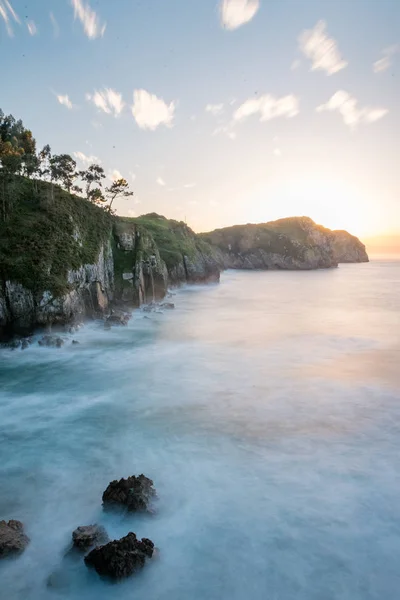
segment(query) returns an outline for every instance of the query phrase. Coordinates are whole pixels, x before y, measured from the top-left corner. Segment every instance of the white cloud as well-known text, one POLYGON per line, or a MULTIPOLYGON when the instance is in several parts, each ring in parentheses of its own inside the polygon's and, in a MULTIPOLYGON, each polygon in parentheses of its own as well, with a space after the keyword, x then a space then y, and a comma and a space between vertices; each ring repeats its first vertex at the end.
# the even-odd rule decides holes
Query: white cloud
POLYGON ((273 153, 276 157, 280 157, 282 155, 282 151, 278 148, 274 148, 273 153))
POLYGON ((158 126, 163 125, 168 127, 172 127, 175 109, 175 105, 172 101, 168 106, 163 99, 159 98, 155 95, 150 93, 143 89, 134 91, 134 103, 132 107, 132 113, 138 126, 143 129, 155 130, 158 126))
POLYGON ((51 13, 50 11, 49 16, 50 20, 53 26, 53 34, 56 39, 59 36, 60 30, 58 23, 52 11, 51 13))
POLYGON ((301 63, 302 62, 298 59, 295 59, 291 64, 290 70, 291 69, 293 71, 298 69, 300 67, 301 63))
POLYGON ((279 117, 291 118, 299 114, 299 101, 297 97, 292 94, 277 98, 270 94, 266 94, 257 98, 251 98, 247 100, 233 113, 233 118, 236 123, 244 120, 250 116, 258 113, 261 122, 270 120, 279 117))
POLYGON ((77 151, 73 153, 73 154, 76 159, 82 162, 84 166, 88 166, 92 164, 101 164, 101 160, 97 157, 93 155, 89 156, 85 155, 83 152, 77 151))
POLYGON ((71 3, 74 9, 74 18, 80 20, 83 26, 85 33, 89 39, 94 39, 103 36, 106 28, 106 24, 101 22, 95 11, 91 8, 89 2, 86 3, 82 0, 71 0, 71 3))
POLYGON ((236 132, 231 129, 234 127, 234 123, 231 123, 231 124, 220 126, 215 129, 212 134, 214 136, 219 134, 223 134, 233 141, 234 140, 235 140, 237 136, 236 132))
POLYGON ((392 59, 395 54, 399 52, 399 45, 396 44, 387 48, 382 51, 383 57, 379 59, 373 63, 373 69, 374 73, 377 73, 385 71, 392 65, 393 61, 392 59))
POLYGON ((224 109, 224 105, 222 103, 220 104, 207 104, 205 108, 206 112, 208 112, 215 116, 222 114, 224 109))
POLYGON ((132 209, 129 209, 128 212, 128 217, 136 217, 137 215, 136 211, 132 209))
POLYGON ((113 170, 108 172, 108 178, 113 182, 123 178, 121 173, 116 169, 113 170))
POLYGON ((337 111, 342 117, 345 124, 354 130, 359 124, 366 123, 371 123, 379 120, 385 116, 388 112, 387 108, 375 107, 376 108, 368 107, 359 108, 358 104, 358 100, 345 91, 339 90, 331 97, 327 103, 321 105, 316 108, 316 112, 331 111, 337 111))
POLYGON ((310 59, 312 63, 311 71, 322 70, 331 75, 345 68, 349 64, 342 57, 334 39, 329 37, 326 31, 326 24, 324 20, 319 20, 313 29, 303 31, 298 39, 300 49, 306 57, 310 59))
POLYGON ((136 175, 136 174, 130 171, 129 174, 131 178, 132 182, 134 182, 135 181, 137 176, 136 175))
POLYGON ((27 22, 27 27, 30 35, 33 36, 37 34, 37 27, 34 21, 32 20, 31 20, 27 22))
POLYGON ((233 30, 250 21, 255 15, 259 9, 260 5, 260 0, 221 0, 220 9, 222 26, 229 30, 233 30))
POLYGON ((121 113, 125 105, 121 94, 110 88, 106 88, 100 91, 95 90, 94 95, 86 94, 86 100, 93 102, 98 109, 108 114, 113 114, 114 117, 118 117, 121 113))
POLYGON ((195 183, 187 183, 189 184, 185 184, 184 183, 183 188, 188 189, 196 187, 197 184, 195 183))
POLYGON ((65 106, 69 109, 72 109, 73 107, 72 101, 70 99, 68 95, 56 95, 57 99, 60 104, 65 106))
POLYGON ((165 186, 166 184, 164 180, 160 177, 158 177, 156 181, 157 184, 161 186, 165 186))
POLYGON ((10 37, 13 37, 13 30, 11 22, 13 20, 15 23, 20 24, 20 20, 17 14, 14 10, 11 4, 8 0, 0 0, 0 15, 3 19, 6 27, 7 32, 10 37))

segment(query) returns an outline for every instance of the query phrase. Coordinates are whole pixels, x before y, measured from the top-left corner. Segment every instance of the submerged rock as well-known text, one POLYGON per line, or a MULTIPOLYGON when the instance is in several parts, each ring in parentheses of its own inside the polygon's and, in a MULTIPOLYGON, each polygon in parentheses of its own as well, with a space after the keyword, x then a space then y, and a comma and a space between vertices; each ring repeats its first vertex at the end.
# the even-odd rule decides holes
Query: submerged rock
POLYGON ((126 326, 131 318, 131 314, 122 311, 116 310, 114 310, 112 314, 106 318, 105 324, 106 328, 113 325, 121 325, 126 326))
POLYGON ((124 506, 130 511, 144 511, 148 510, 151 499, 156 495, 152 480, 142 474, 138 476, 132 476, 125 479, 115 480, 110 483, 102 496, 103 504, 105 507, 124 506))
POLYGON ((59 348, 63 346, 65 341, 61 338, 57 336, 51 335, 44 335, 38 342, 39 345, 45 347, 55 347, 59 348))
POLYGON ((133 532, 129 532, 127 535, 119 540, 112 541, 91 551, 85 558, 86 565, 95 569, 99 575, 107 576, 118 579, 127 577, 145 566, 146 559, 152 557, 154 549, 154 545, 152 541, 146 538, 139 540, 133 532))
POLYGON ((5 521, 3 519, 0 523, 0 559, 10 555, 23 552, 31 540, 24 534, 23 525, 20 521, 15 520, 5 521))
POLYGON ((94 546, 97 546, 108 542, 109 538, 105 529, 101 526, 94 524, 95 525, 84 526, 80 526, 73 531, 72 535, 73 543, 74 547, 80 550, 87 550, 94 546))
POLYGON ((173 309, 175 308, 175 304, 171 302, 165 302, 160 305, 160 308, 167 309, 173 309))
POLYGON ((79 345, 80 343, 80 342, 76 340, 72 340, 72 345, 79 345))
POLYGON ((30 344, 28 340, 27 339, 23 339, 21 345, 21 349, 24 350, 28 348, 30 344))

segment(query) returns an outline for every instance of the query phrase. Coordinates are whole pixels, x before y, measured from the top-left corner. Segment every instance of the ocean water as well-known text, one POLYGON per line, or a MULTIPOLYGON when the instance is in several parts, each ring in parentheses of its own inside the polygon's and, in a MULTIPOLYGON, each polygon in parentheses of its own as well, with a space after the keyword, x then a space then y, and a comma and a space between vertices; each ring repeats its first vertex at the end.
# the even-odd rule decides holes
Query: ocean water
POLYGON ((60 350, 40 348, 37 344, 25 351, 0 351, 0 518, 22 520, 32 541, 26 552, 15 560, 0 561, 0 597, 5 600, 118 600, 143 597, 159 600, 398 600, 400 593, 400 262, 374 261, 369 264, 341 266, 333 270, 306 272, 224 272, 220 285, 181 288, 174 296, 175 310, 158 314, 136 311, 128 327, 105 331, 98 322, 87 325, 74 335, 80 346, 67 345, 60 350), (113 539, 133 531, 154 541, 160 552, 140 574, 116 585, 105 581, 67 554, 73 528, 96 522, 104 525, 113 539), (143 472, 153 479, 159 495, 153 516, 103 513, 100 496, 110 480, 143 472))

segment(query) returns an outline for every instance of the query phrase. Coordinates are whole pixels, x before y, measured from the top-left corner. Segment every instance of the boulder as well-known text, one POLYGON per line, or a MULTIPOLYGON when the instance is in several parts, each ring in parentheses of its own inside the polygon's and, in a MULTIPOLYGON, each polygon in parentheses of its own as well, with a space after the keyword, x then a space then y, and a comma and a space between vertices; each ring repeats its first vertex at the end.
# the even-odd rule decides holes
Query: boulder
POLYGON ((114 480, 109 484, 102 497, 104 507, 114 507, 118 506, 125 507, 130 511, 144 511, 148 510, 151 499, 156 495, 152 480, 142 475, 129 477, 126 479, 114 480))
POLYGON ((99 575, 111 577, 117 579, 128 577, 145 566, 146 559, 152 557, 154 549, 154 545, 152 541, 146 538, 138 540, 134 532, 129 532, 126 536, 118 540, 111 541, 105 545, 93 549, 84 559, 87 566, 92 567, 96 570, 99 575))
POLYGON ((173 309, 175 308, 175 304, 171 302, 165 302, 160 305, 160 308, 167 309, 173 309))
POLYGON ((0 559, 10 555, 20 553, 24 551, 30 541, 28 537, 24 534, 23 525, 20 521, 14 520, 7 521, 2 520, 0 523, 0 559))
POLYGON ((51 335, 44 335, 38 342, 39 346, 50 347, 55 347, 59 348, 63 346, 65 341, 61 338, 57 336, 51 335))
POLYGON ((21 349, 24 350, 28 348, 30 344, 28 340, 27 339, 23 339, 21 345, 21 349))
POLYGON ((76 340, 72 340, 72 345, 79 345, 80 343, 80 342, 76 340))
POLYGON ((106 319, 105 324, 106 326, 121 325, 126 326, 131 318, 131 314, 118 310, 114 310, 111 315, 109 315, 106 319))
POLYGON ((96 525, 80 526, 74 530, 72 534, 73 544, 75 548, 86 551, 92 547, 100 545, 107 543, 109 539, 106 531, 102 526, 96 525))

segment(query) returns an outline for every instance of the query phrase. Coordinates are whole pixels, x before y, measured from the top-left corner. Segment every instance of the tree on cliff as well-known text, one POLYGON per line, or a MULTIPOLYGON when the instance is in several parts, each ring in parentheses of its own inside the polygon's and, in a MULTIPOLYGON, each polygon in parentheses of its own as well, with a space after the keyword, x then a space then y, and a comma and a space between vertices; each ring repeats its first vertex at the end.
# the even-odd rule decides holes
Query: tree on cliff
POLYGON ((106 188, 106 198, 109 202, 109 203, 106 209, 112 214, 112 205, 114 201, 117 197, 128 197, 133 195, 133 191, 129 191, 129 184, 123 177, 114 181, 110 187, 106 188))
POLYGON ((82 180, 86 185, 85 186, 86 198, 92 202, 91 194, 90 193, 92 184, 97 184, 97 188, 102 188, 102 181, 105 177, 104 169, 97 164, 93 164, 85 171, 80 171, 79 175, 82 180))
POLYGON ((66 154, 52 156, 49 161, 50 165, 50 170, 51 180, 61 184, 69 192, 70 192, 74 181, 78 175, 76 171, 76 162, 70 155, 66 154))
POLYGON ((8 215, 11 211, 18 196, 19 191, 16 187, 16 176, 23 174, 28 177, 31 177, 37 168, 38 164, 36 153, 36 143, 31 131, 25 128, 21 120, 17 120, 11 115, 6 115, 0 108, 0 190, 2 214, 3 220, 6 220, 8 215))

